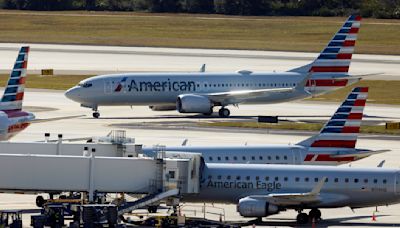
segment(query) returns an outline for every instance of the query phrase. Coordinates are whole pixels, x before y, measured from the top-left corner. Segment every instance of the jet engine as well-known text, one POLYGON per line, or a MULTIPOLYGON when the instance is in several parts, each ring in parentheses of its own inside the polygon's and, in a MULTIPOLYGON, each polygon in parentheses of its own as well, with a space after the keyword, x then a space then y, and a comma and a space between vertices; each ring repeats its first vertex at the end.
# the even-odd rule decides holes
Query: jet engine
POLYGON ((153 105, 148 107, 153 111, 165 111, 176 110, 176 105, 153 105))
POLYGON ((185 94, 183 95, 179 95, 177 99, 176 108, 180 113, 212 113, 212 104, 210 100, 207 97, 199 95, 191 94, 185 94))
POLYGON ((240 199, 237 207, 237 211, 239 212, 241 216, 246 217, 265 217, 269 215, 275 214, 279 212, 279 208, 275 205, 271 204, 265 200, 261 199, 255 199, 250 197, 247 197, 240 199))
POLYGON ((0 112, 0 136, 7 133, 8 131, 8 126, 9 122, 8 115, 5 113, 1 111, 0 112))

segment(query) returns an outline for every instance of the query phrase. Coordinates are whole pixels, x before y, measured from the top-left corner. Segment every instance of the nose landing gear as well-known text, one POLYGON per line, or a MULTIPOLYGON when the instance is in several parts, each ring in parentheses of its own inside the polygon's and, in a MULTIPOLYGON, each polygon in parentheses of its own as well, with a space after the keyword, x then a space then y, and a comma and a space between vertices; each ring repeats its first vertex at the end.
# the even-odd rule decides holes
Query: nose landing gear
POLYGON ((95 119, 96 117, 96 119, 100 117, 100 113, 97 111, 92 114, 95 119))

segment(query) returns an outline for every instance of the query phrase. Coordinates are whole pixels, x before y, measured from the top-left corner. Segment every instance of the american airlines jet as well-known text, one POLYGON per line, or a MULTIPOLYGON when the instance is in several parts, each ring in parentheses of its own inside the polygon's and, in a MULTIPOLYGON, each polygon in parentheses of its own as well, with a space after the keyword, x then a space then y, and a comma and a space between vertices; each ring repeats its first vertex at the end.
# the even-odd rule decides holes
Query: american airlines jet
POLYGON ((368 87, 358 87, 353 89, 345 100, 330 119, 321 130, 318 135, 312 137, 295 145, 272 145, 250 146, 179 146, 158 148, 156 147, 144 147, 143 152, 149 155, 153 155, 157 150, 162 149, 166 151, 171 157, 176 152, 192 152, 201 153, 205 161, 209 163, 235 163, 258 164, 295 164, 318 165, 338 165, 355 161, 379 153, 385 152, 386 150, 373 151, 369 150, 355 148, 360 128, 368 92, 368 87))
POLYGON ((4 91, 4 94, 0 102, 0 140, 7 140, 15 135, 29 126, 30 122, 36 118, 32 113, 28 112, 22 111, 22 105, 24 94, 25 83, 28 59, 29 49, 28 45, 25 47, 21 47, 6 87, 4 91))
POLYGON ((335 208, 342 207, 359 208, 395 204, 400 203, 400 170, 384 168, 361 168, 314 166, 284 165, 238 164, 225 164, 203 163, 200 187, 200 193, 184 197, 183 201, 190 202, 229 203, 237 205, 237 210, 242 217, 254 217, 259 219, 290 209, 298 211, 297 222, 303 224, 313 220, 317 220, 321 218, 320 208, 335 208), (304 213, 305 209, 311 209, 309 214, 304 213))
POLYGON ((212 115, 214 107, 220 107, 218 116, 225 117, 230 116, 230 111, 225 106, 232 105, 237 105, 241 103, 252 104, 265 104, 285 102, 304 98, 321 94, 341 88, 357 82, 361 78, 349 76, 348 72, 361 20, 361 16, 350 16, 315 60, 310 64, 281 73, 242 71, 230 73, 206 73, 202 72, 196 73, 130 73, 95 76, 82 81, 76 86, 66 91, 65 95, 70 99, 79 103, 84 107, 90 108, 94 111, 93 117, 97 118, 101 115, 98 110, 98 106, 147 105, 153 110, 176 110, 181 113, 202 113, 206 115, 212 115), (310 75, 310 80, 306 77, 310 75))

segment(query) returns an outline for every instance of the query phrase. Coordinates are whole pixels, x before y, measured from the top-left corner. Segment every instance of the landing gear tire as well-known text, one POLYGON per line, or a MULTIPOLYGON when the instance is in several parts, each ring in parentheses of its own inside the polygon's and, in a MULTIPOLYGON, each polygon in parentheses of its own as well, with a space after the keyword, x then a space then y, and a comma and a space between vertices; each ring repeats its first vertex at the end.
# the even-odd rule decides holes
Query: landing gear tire
POLYGON ((321 211, 318 209, 312 209, 309 213, 309 219, 311 220, 315 219, 313 220, 317 221, 321 219, 321 211))
POLYGON ((309 216, 305 213, 300 213, 298 214, 296 219, 298 224, 307 224, 309 221, 309 216))
POLYGON ((219 116, 222 117, 229 117, 230 115, 230 110, 225 108, 221 108, 219 111, 219 116))
POLYGON ((93 117, 97 119, 98 118, 100 117, 100 113, 98 112, 94 112, 93 115, 93 117))
POLYGON ((157 213, 157 206, 149 206, 148 208, 148 212, 151 213, 157 213))
POLYGON ((41 207, 39 208, 43 207, 43 206, 46 202, 46 200, 42 197, 44 196, 37 196, 35 202, 37 207, 41 207))

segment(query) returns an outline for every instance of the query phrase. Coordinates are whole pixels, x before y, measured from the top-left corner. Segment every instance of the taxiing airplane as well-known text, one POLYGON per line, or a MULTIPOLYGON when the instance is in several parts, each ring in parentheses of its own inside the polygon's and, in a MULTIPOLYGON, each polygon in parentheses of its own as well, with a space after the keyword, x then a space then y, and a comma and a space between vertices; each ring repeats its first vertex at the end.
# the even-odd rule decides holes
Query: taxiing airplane
POLYGON ((0 140, 7 140, 15 135, 29 126, 29 124, 36 118, 33 114, 29 112, 22 111, 22 105, 24 94, 25 83, 29 50, 29 46, 24 46, 26 47, 21 47, 13 69, 10 75, 7 86, 5 87, 4 94, 0 102, 0 140))
POLYGON ((185 196, 182 201, 191 202, 230 203, 237 204, 237 211, 244 217, 254 217, 259 219, 289 209, 293 209, 299 212, 297 222, 303 224, 313 220, 317 221, 321 216, 320 208, 335 208, 342 207, 359 208, 395 204, 400 202, 400 170, 384 168, 362 168, 340 167, 314 166, 282 165, 240 164, 225 164, 203 163, 200 190, 199 194, 185 196), (306 209, 311 209, 308 215, 302 211, 306 209))
POLYGON ((66 97, 79 103, 84 107, 90 108, 94 111, 93 117, 97 118, 101 115, 98 111, 98 106, 147 105, 154 111, 171 110, 176 110, 182 113, 202 113, 208 115, 212 115, 214 107, 220 106, 219 116, 226 117, 230 115, 230 111, 225 106, 232 105, 237 105, 241 103, 252 104, 265 104, 285 102, 304 98, 321 94, 344 87, 359 81, 360 77, 349 76, 348 72, 361 20, 361 16, 350 16, 315 60, 310 64, 281 73, 271 72, 255 72, 244 70, 231 73, 210 73, 206 72, 190 73, 130 73, 95 76, 82 81, 76 86, 65 92, 66 97), (302 84, 310 73, 312 77, 302 84))
MULTIPOLYGON (((326 165, 338 165, 351 162, 376 154, 388 151, 384 150, 375 151, 363 149, 356 149, 355 147, 360 129, 364 109, 368 93, 368 87, 355 87, 330 119, 321 130, 318 135, 316 135, 295 145, 285 145, 239 146, 186 146, 162 147, 172 157, 174 152, 192 152, 201 153, 205 161, 209 163, 237 163, 260 164, 293 164, 326 165)), ((151 156, 161 148, 155 147, 144 147, 143 152, 151 156)))

